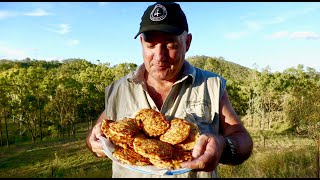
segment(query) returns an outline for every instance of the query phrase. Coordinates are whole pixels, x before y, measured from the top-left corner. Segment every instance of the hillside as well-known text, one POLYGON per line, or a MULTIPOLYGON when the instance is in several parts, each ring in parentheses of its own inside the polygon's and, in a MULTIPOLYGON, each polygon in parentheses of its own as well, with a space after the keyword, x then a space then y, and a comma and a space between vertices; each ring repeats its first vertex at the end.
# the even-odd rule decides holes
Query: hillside
POLYGON ((248 77, 251 70, 253 69, 248 68, 232 62, 226 60, 222 57, 211 57, 202 55, 200 56, 193 56, 186 58, 188 62, 189 62, 193 65, 201 69, 203 69, 214 72, 221 75, 227 79, 229 80, 236 81, 241 81, 241 82, 245 80, 246 79, 242 79, 248 77))

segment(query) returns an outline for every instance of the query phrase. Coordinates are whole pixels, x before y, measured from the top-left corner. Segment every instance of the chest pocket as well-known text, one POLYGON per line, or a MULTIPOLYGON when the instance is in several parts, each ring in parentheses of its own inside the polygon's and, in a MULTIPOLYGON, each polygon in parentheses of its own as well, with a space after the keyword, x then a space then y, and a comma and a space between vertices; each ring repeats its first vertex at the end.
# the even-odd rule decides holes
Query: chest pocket
POLYGON ((210 101, 204 99, 200 99, 200 100, 191 101, 187 101, 186 112, 187 118, 194 122, 198 123, 202 123, 211 124, 213 119, 211 111, 211 105, 210 101))

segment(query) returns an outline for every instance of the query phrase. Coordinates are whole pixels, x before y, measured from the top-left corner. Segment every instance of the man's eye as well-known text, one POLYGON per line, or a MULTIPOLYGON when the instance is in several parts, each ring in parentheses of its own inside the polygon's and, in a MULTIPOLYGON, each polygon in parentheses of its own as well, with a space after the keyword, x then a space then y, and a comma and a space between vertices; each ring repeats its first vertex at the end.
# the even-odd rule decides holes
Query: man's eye
POLYGON ((155 44, 149 43, 147 45, 148 48, 152 48, 155 47, 155 44))
POLYGON ((167 48, 170 49, 177 49, 177 45, 173 43, 169 43, 168 45, 167 43, 167 48))

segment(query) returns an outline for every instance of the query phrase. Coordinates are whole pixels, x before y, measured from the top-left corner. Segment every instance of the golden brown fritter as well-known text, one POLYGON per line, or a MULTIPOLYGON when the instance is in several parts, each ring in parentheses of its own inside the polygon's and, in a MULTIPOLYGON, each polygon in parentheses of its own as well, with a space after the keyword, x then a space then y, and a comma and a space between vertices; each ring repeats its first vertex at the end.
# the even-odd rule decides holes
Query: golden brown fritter
POLYGON ((169 129, 170 125, 167 121, 164 115, 157 111, 153 109, 142 109, 136 113, 135 117, 136 119, 141 121, 142 125, 142 128, 146 135, 150 137, 157 137, 163 134, 169 129))
POLYGON ((109 127, 110 123, 115 122, 110 120, 104 119, 103 118, 101 126, 101 130, 105 135, 107 137, 111 136, 110 135, 109 127))
POLYGON ((185 140, 180 143, 173 145, 176 147, 185 151, 189 151, 193 149, 195 145, 196 142, 200 136, 200 132, 198 127, 197 125, 193 123, 189 123, 191 128, 190 131, 189 136, 185 140))
POLYGON ((133 147, 133 142, 135 137, 140 137, 145 138, 145 136, 142 132, 138 132, 132 136, 123 136, 113 135, 110 139, 111 142, 116 145, 121 146, 121 147, 126 149, 129 148, 133 149, 134 145, 133 147))
POLYGON ((114 122, 116 121, 106 120, 104 119, 102 122, 101 129, 102 131, 109 140, 114 144, 126 149, 127 148, 133 148, 133 142, 134 138, 132 137, 136 134, 128 135, 123 136, 123 134, 115 132, 116 131, 110 131, 110 125, 115 124, 120 121, 114 122))
POLYGON ((160 168, 178 169, 181 168, 181 163, 185 161, 191 161, 193 158, 191 152, 187 151, 177 150, 179 149, 174 149, 172 158, 164 159, 157 159, 151 158, 149 159, 152 164, 157 167, 160 168))
POLYGON ((110 123, 109 128, 109 129, 112 134, 116 134, 120 136, 131 136, 136 133, 141 129, 140 122, 133 118, 124 118, 124 119, 110 123))
POLYGON ((169 144, 165 142, 163 142, 158 139, 150 138, 151 139, 147 138, 136 137, 134 140, 133 144, 134 146, 134 151, 145 157, 150 158, 156 159, 160 159, 171 158, 172 156, 173 151, 173 147, 169 144))
POLYGON ((176 119, 171 120, 170 124, 170 128, 162 135, 161 134, 160 139, 161 141, 169 143, 173 145, 177 144, 183 141, 189 136, 190 130, 190 126, 188 122, 186 120, 178 118, 174 118, 176 119))
POLYGON ((133 148, 133 142, 134 138, 131 136, 120 136, 116 134, 112 136, 108 139, 114 144, 120 146, 123 148, 127 149, 128 148, 133 148))
POLYGON ((135 152, 133 149, 129 148, 125 149, 117 146, 115 146, 115 150, 113 152, 113 156, 119 160, 120 162, 131 165, 135 165, 140 166, 149 165, 151 164, 148 158, 146 158, 135 152))

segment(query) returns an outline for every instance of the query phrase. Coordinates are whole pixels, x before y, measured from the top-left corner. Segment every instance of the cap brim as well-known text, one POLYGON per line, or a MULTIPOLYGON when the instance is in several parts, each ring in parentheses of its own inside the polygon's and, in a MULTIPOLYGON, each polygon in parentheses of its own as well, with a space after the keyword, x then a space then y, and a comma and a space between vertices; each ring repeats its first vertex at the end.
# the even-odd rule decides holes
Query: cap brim
POLYGON ((170 33, 177 35, 181 35, 182 34, 184 30, 173 26, 161 24, 156 24, 158 25, 152 25, 141 28, 140 29, 139 31, 134 38, 135 39, 136 39, 138 35, 144 32, 151 31, 159 31, 163 32, 170 33))

